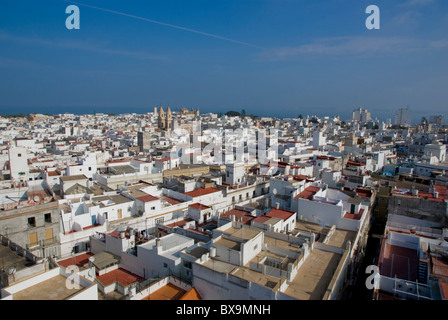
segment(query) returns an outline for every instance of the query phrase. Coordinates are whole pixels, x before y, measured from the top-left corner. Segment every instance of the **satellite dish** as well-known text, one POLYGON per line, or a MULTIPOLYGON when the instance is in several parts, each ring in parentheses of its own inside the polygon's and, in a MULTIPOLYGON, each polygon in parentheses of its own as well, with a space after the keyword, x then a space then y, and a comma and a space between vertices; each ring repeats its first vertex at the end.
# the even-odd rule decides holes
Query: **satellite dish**
POLYGON ((34 200, 35 202, 39 202, 40 200, 39 196, 35 195, 37 196, 34 196, 34 200))

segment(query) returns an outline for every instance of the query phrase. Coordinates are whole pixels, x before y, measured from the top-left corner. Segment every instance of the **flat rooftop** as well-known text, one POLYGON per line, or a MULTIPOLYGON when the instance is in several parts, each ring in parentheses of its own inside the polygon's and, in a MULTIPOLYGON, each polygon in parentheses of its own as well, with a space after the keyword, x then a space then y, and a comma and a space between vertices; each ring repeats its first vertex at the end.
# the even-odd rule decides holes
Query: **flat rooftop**
POLYGON ((15 266, 17 271, 19 271, 26 268, 31 266, 35 264, 32 262, 17 254, 17 252, 12 250, 8 247, 3 245, 0 245, 0 268, 2 268, 6 271, 8 271, 11 267, 15 266))
POLYGON ((280 283, 281 279, 261 273, 250 269, 245 267, 238 267, 233 271, 232 275, 240 278, 269 288, 272 289, 279 283, 280 283))
POLYGON ((81 269, 85 269, 88 265, 89 259, 94 254, 89 252, 90 253, 85 253, 72 257, 62 260, 56 262, 61 266, 66 268, 71 265, 75 265, 79 268, 81 269))
POLYGON ((83 180, 88 180, 88 178, 84 175, 72 175, 70 176, 61 176, 60 178, 62 182, 74 181, 83 180))
POLYGON ((384 238, 382 245, 379 260, 379 264, 380 274, 392 278, 396 277, 405 280, 413 281, 417 280, 418 254, 417 250, 409 248, 393 245, 388 244, 384 238))
POLYGON ((280 282, 280 279, 258 272, 251 270, 246 267, 241 267, 211 258, 206 262, 202 263, 202 265, 212 270, 222 273, 228 273, 239 278, 252 282, 256 283, 263 286, 266 286, 272 289, 280 282))
POLYGON ((79 289, 67 289, 66 282, 67 278, 61 275, 58 275, 54 277, 42 282, 27 288, 14 294, 13 297, 14 300, 64 300, 84 290, 83 286, 79 289))
POLYGON ((227 234, 233 237, 238 238, 244 240, 248 240, 253 238, 259 234, 260 233, 262 233, 262 231, 254 229, 248 228, 237 228, 231 227, 223 231, 224 234, 227 234))
POLYGON ((295 227, 292 232, 293 234, 300 231, 309 233, 314 232, 317 236, 317 234, 322 233, 327 234, 330 227, 322 227, 321 225, 311 222, 305 221, 298 219, 296 222, 295 227))
POLYGON ((114 270, 100 276, 97 276, 97 280, 101 282, 103 285, 107 286, 113 283, 117 282, 121 284, 121 285, 125 287, 131 284, 136 282, 140 282, 144 281, 144 278, 134 274, 127 270, 120 268, 114 270))
POLYGON ((347 230, 336 229, 332 235, 327 243, 329 245, 345 249, 346 247, 347 242, 349 241, 353 244, 354 241, 356 237, 356 232, 347 230))
POLYGON ((222 238, 220 239, 213 244, 215 244, 219 246, 234 250, 239 251, 240 251, 241 245, 241 243, 236 241, 224 238, 222 238))
POLYGON ((299 270, 296 276, 284 292, 286 294, 300 300, 321 300, 324 295, 337 267, 342 255, 331 252, 321 250, 316 248, 311 251, 299 270))

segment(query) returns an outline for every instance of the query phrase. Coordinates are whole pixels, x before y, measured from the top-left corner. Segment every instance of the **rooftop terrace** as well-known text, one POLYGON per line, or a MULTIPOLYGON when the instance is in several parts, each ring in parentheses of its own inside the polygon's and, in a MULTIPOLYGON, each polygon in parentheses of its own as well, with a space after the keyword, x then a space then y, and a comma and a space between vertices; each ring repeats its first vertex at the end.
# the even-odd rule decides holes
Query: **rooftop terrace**
POLYGON ((316 248, 311 251, 299 270, 296 276, 285 291, 284 293, 300 300, 321 300, 323 297, 332 278, 342 256, 335 253, 321 250, 316 248))

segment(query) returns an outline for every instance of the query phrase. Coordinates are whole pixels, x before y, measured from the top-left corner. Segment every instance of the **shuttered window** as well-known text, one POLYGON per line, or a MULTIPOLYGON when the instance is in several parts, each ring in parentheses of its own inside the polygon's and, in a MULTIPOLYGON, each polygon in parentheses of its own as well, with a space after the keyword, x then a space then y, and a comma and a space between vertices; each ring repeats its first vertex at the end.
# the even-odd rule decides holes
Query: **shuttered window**
POLYGON ((30 233, 29 236, 29 246, 32 247, 37 245, 38 243, 38 241, 37 232, 33 232, 35 233, 30 233))
POLYGON ((50 229, 45 229, 45 242, 48 243, 53 242, 53 228, 48 228, 50 229))

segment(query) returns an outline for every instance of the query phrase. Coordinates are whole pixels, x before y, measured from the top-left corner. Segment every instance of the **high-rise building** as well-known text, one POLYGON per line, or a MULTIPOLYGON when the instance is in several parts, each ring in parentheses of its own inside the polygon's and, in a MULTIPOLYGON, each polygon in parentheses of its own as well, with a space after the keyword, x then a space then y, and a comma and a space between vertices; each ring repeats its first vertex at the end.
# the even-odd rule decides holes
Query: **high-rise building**
POLYGON ((366 122, 370 120, 371 119, 370 114, 371 113, 366 110, 368 109, 363 109, 361 106, 359 109, 355 109, 352 113, 352 121, 357 122, 366 122))
POLYGON ((440 125, 444 125, 445 123, 444 119, 444 115, 431 115, 430 118, 429 123, 431 124, 440 125))
POLYGON ((408 107, 406 108, 401 108, 396 111, 395 120, 395 124, 398 125, 409 127, 412 125, 412 112, 408 107))

